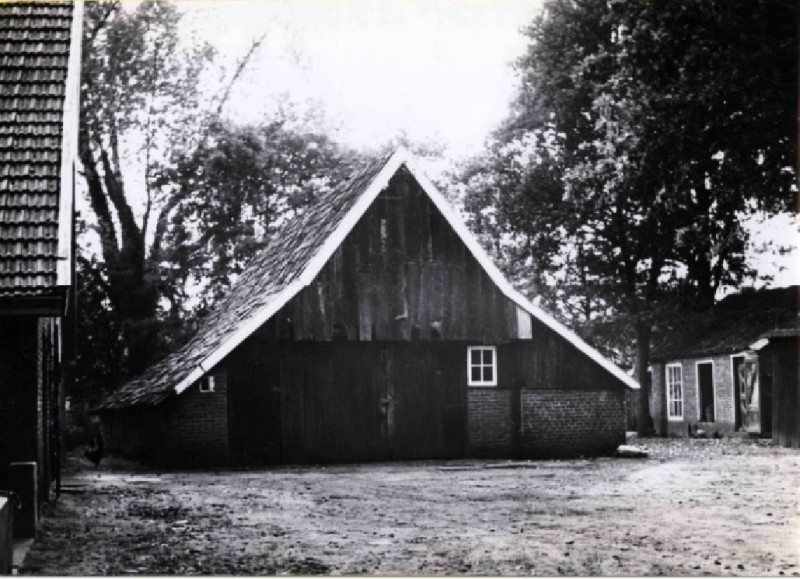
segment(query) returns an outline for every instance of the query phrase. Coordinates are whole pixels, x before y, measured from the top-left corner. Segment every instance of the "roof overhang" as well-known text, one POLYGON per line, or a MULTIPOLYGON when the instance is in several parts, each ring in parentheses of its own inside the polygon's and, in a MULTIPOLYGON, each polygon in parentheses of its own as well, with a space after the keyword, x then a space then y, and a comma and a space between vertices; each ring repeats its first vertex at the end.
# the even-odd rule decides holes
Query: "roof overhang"
POLYGON ((66 288, 57 288, 56 290, 52 290, 45 294, 38 295, 0 296, 0 316, 17 316, 58 317, 63 316, 66 303, 66 288))
POLYGON ((73 12, 64 102, 62 113, 62 133, 59 200, 56 278, 56 285, 69 288, 73 283, 73 252, 76 161, 78 154, 81 56, 83 9, 83 0, 76 0, 73 5, 73 12))
POLYGON ((419 168, 412 155, 405 148, 400 148, 393 154, 331 235, 305 267, 297 280, 288 286, 245 324, 238 331, 198 364, 187 377, 175 386, 174 390, 178 395, 198 380, 281 309, 290 300, 313 281, 334 253, 399 169, 404 165, 482 267, 505 296, 540 322, 563 337, 578 350, 602 367, 628 388, 639 389, 638 382, 586 343, 576 334, 542 310, 534 305, 511 286, 443 196, 419 168))

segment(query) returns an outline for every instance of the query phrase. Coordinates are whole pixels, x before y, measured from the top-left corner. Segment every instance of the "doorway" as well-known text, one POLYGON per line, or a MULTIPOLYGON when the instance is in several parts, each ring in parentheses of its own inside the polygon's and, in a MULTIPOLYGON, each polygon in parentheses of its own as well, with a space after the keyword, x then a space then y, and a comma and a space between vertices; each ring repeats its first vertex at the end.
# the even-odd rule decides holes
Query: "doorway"
POLYGON ((709 361, 705 361, 696 363, 697 377, 698 415, 698 420, 702 422, 715 422, 715 403, 713 373, 713 362, 709 361))

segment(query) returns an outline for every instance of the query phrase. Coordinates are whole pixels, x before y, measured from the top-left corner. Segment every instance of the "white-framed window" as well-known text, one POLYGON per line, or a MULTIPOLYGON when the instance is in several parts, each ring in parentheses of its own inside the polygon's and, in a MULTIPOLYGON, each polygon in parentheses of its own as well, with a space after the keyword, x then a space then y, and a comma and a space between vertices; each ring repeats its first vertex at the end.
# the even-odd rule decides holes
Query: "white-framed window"
POLYGON ((211 393, 215 391, 215 377, 212 375, 207 375, 202 378, 199 382, 199 391, 202 393, 211 393))
POLYGON ((674 364, 667 364, 666 369, 667 404, 668 416, 668 420, 673 421, 678 421, 683 419, 683 395, 682 372, 682 367, 679 362, 674 364))
POLYGON ((467 361, 468 386, 497 386, 497 358, 496 347, 492 346, 468 346, 467 361))

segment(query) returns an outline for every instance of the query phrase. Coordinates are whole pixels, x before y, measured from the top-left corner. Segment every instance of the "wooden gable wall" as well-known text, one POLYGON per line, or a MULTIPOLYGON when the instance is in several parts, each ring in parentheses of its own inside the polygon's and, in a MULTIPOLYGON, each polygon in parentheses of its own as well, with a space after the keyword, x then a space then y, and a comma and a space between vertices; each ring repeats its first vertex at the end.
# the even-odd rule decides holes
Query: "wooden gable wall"
POLYGON ((489 343, 499 343, 518 338, 517 305, 503 295, 414 179, 404 171, 400 171, 363 216, 312 283, 304 289, 272 319, 265 330, 282 339, 326 341, 339 338, 345 330, 349 341, 383 341, 421 339, 466 340, 489 343))

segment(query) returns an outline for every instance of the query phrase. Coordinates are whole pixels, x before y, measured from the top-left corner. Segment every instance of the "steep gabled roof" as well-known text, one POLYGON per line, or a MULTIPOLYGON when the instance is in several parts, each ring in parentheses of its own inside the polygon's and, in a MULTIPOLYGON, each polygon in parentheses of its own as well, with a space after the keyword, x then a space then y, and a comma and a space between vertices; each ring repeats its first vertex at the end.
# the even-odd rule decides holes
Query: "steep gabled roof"
POLYGON ((77 147, 82 4, 71 2, 0 2, 0 298, 9 297, 15 298, 53 294, 58 286, 70 286, 70 265, 72 246, 73 159, 77 147))
POLYGON ((563 337, 629 387, 638 389, 638 384, 573 333, 514 290, 434 186, 417 167, 415 161, 403 148, 392 155, 374 162, 341 187, 323 195, 299 217, 289 222, 279 236, 275 239, 251 261, 227 297, 214 311, 194 338, 183 347, 107 398, 97 409, 116 409, 136 405, 155 405, 174 393, 180 393, 199 379, 267 321, 313 280, 391 179, 403 167, 408 170, 498 287, 506 296, 563 337))
POLYGON ((681 321, 676 329, 663 336, 653 349, 651 357, 655 362, 738 353, 747 350, 760 338, 797 332, 798 320, 798 285, 785 288, 751 291, 727 296, 706 314, 681 321))

